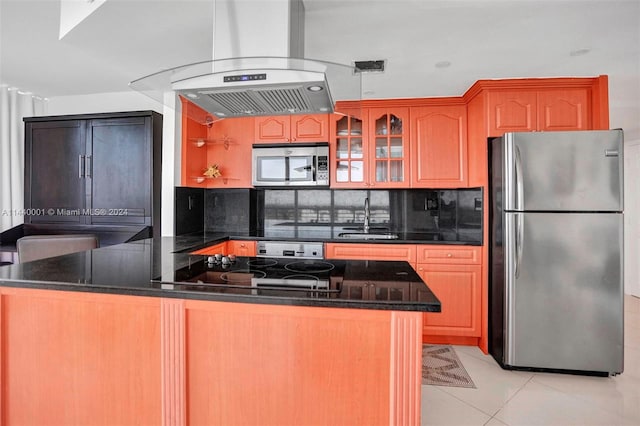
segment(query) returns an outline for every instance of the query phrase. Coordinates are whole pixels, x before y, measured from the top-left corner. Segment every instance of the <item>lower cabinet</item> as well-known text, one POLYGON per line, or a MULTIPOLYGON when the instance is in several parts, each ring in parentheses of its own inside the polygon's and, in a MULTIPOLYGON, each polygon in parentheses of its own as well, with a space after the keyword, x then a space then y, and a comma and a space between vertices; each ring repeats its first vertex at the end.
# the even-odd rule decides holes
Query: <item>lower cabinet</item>
MULTIPOLYGON (((438 313, 425 313, 423 321, 423 337, 425 342, 440 343, 477 344, 482 332, 482 247, 470 246, 356 243, 325 243, 325 257, 329 259, 393 260, 409 262, 442 303, 442 310, 438 313)), ((351 298, 360 298, 364 300, 404 300, 412 289, 401 286, 389 286, 382 288, 371 282, 343 282, 343 291, 348 292, 351 298)))
MULTIPOLYGON (((426 341, 430 341, 429 336, 445 336, 479 338, 481 334, 481 305, 482 271, 481 262, 482 248, 465 246, 418 246, 417 272, 441 301, 442 309, 440 313, 425 313, 423 321, 423 333, 426 341)), ((434 341, 441 341, 437 337, 434 341)))
POLYGON ((193 252, 191 252, 191 254, 196 255, 206 255, 223 254, 227 254, 227 243, 226 241, 221 243, 204 248, 193 252))
POLYGON ((243 256, 247 257, 256 255, 256 241, 232 240, 216 244, 193 252, 190 254, 199 255, 230 254, 234 254, 237 256, 243 256))
POLYGON ((325 258, 330 259, 349 259, 406 261, 414 266, 416 259, 416 246, 412 244, 379 244, 357 243, 325 243, 325 258))
POLYGON ((252 256, 256 256, 257 253, 256 248, 256 241, 233 240, 227 242, 226 253, 230 254, 234 254, 237 256, 242 256, 247 257, 252 256))
POLYGON ((0 299, 2 310, 0 321, 0 356, 2 363, 0 398, 2 402, 2 414, 0 422, 4 425, 93 425, 97 426, 120 425, 151 425, 170 424, 163 422, 163 361, 160 298, 19 288, 0 287, 0 299))

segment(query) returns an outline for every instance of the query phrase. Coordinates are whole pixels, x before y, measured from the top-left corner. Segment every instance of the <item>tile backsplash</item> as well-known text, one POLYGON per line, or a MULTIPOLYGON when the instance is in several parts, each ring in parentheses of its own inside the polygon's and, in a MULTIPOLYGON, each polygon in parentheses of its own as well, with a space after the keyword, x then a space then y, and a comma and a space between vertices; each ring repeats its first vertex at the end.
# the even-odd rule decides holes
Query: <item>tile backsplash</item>
POLYGON ((445 240, 480 243, 482 238, 482 212, 483 194, 481 188, 442 190, 438 189, 368 190, 295 189, 204 189, 204 230, 214 232, 230 232, 257 233, 261 235, 273 234, 297 227, 313 228, 332 227, 356 228, 363 226, 365 214, 365 199, 369 198, 371 227, 392 232, 413 233, 438 233, 445 240))

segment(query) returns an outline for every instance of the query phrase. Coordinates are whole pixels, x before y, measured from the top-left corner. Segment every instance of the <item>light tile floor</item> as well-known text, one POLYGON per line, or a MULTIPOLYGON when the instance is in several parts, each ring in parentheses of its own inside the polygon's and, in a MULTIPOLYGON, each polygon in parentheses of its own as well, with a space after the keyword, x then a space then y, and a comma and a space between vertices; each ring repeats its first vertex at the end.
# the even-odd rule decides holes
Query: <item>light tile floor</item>
POLYGON ((422 385, 422 425, 476 425, 499 426, 552 425, 556 426, 575 425, 640 425, 640 299, 627 295, 625 299, 625 371, 620 375, 608 378, 558 374, 509 371, 501 369, 492 357, 483 354, 478 347, 455 346, 456 352, 475 384, 476 389, 422 385))

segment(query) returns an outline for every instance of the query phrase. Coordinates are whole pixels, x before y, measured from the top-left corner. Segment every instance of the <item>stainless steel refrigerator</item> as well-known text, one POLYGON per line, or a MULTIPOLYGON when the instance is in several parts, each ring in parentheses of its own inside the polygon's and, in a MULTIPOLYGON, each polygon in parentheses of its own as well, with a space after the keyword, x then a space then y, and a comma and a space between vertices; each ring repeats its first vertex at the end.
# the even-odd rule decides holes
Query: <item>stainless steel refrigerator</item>
POLYGON ((490 141, 490 274, 489 278, 490 352, 503 368, 541 370, 583 374, 612 375, 623 372, 623 130, 592 131, 510 133, 490 141))

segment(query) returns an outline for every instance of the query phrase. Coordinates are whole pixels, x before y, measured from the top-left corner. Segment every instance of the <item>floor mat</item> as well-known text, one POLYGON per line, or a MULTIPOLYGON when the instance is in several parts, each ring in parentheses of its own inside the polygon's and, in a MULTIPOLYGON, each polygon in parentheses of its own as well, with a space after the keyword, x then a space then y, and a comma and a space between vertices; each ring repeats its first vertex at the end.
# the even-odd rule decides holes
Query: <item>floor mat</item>
POLYGON ((472 388, 477 388, 456 354, 452 346, 448 345, 423 345, 422 372, 422 384, 472 388))

